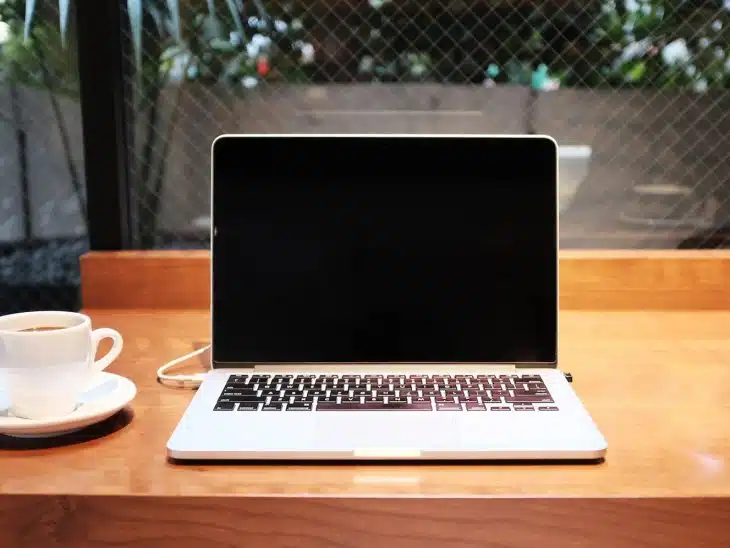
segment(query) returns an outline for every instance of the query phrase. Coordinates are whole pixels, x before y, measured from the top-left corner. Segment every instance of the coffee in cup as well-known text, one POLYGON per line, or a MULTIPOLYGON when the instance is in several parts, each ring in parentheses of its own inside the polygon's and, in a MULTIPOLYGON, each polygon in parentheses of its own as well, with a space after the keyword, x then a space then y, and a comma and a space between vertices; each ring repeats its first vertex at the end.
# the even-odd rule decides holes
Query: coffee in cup
POLYGON ((116 331, 108 328, 92 329, 90 317, 80 313, 60 311, 37 311, 0 316, 0 372, 2 376, 0 389, 6 389, 10 403, 10 413, 18 417, 38 420, 54 418, 69 414, 76 408, 83 392, 88 388, 94 374, 108 367, 119 355, 123 346, 122 336, 116 331), (113 345, 106 355, 96 361, 95 356, 100 341, 106 338, 112 339, 113 345))

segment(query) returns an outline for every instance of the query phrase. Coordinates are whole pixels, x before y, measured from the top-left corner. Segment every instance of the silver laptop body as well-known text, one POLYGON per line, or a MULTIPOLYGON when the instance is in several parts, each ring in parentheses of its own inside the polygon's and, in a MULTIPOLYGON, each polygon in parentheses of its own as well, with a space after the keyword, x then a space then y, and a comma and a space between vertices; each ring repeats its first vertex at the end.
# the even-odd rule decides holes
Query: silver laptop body
POLYGON ((602 460, 608 445, 557 365, 558 294, 557 225, 557 145, 545 136, 223 135, 212 146, 212 365, 168 442, 168 457, 177 460, 567 460, 602 460))

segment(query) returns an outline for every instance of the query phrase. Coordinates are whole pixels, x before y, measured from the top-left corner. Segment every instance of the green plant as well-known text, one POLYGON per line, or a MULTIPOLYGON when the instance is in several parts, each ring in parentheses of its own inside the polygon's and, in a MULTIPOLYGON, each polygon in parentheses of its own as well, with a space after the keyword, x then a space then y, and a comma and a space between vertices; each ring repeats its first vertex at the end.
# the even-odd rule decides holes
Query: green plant
MULTIPOLYGON (((302 25, 290 4, 277 10, 269 10, 264 0, 253 0, 244 4, 238 0, 190 0, 183 5, 177 0, 127 0, 126 5, 128 27, 134 54, 134 104, 133 113, 135 130, 131 136, 132 183, 136 206, 133 210, 133 231, 138 247, 147 248, 155 245, 162 187, 165 177, 170 141, 179 118, 182 89, 179 85, 174 91, 168 116, 163 115, 166 87, 185 81, 199 81, 209 84, 222 84, 240 91, 256 86, 265 79, 285 78, 289 81, 303 77, 302 67, 313 60, 312 46, 301 39, 302 25)), ((54 3, 23 0, 24 16, 22 22, 24 43, 31 43, 41 27, 34 22, 39 7, 54 3)), ((72 1, 58 0, 58 28, 61 44, 66 44, 72 1)))
MULTIPOLYGON (((0 74, 8 83, 10 91, 12 118, 9 122, 15 127, 22 193, 25 197, 30 195, 26 148, 27 144, 24 118, 18 86, 20 84, 45 90, 51 107, 53 119, 60 138, 68 174, 86 226, 87 222, 85 192, 73 155, 69 132, 59 100, 59 95, 75 95, 76 90, 74 58, 69 52, 58 47, 62 41, 61 33, 48 24, 39 24, 23 37, 23 2, 16 0, 0 0, 0 29, 2 33, 0 41, 0 74)), ((33 237, 29 211, 24 211, 24 218, 26 237, 33 237)))
POLYGON ((598 25, 592 36, 595 43, 602 51, 604 60, 600 75, 609 85, 635 87, 642 86, 688 89, 703 92, 709 89, 724 89, 730 85, 730 37, 727 32, 730 21, 730 5, 711 7, 681 0, 631 0, 621 4, 612 0, 604 0, 598 25))
POLYGON ((156 244, 157 222, 170 142, 179 118, 183 88, 178 85, 174 92, 170 114, 164 123, 161 115, 164 90, 172 83, 178 84, 184 81, 199 81, 209 84, 220 84, 241 92, 256 86, 265 79, 285 76, 291 80, 298 66, 306 62, 307 45, 299 39, 292 7, 287 7, 281 14, 269 12, 261 0, 255 1, 249 9, 239 9, 238 2, 226 0, 226 11, 214 0, 192 0, 182 15, 172 2, 130 0, 130 19, 133 23, 132 32, 141 36, 134 39, 142 53, 138 60, 134 112, 142 138, 134 146, 134 191, 138 204, 136 222, 138 245, 145 249, 156 244), (183 32, 178 34, 181 24, 183 32))
POLYGON ((557 85, 575 87, 652 87, 696 90, 721 89, 730 86, 730 4, 725 0, 701 3, 684 0, 608 0, 557 7, 552 3, 539 3, 529 9, 490 7, 481 12, 474 6, 470 15, 448 8, 432 9, 425 15, 406 15, 393 0, 369 0, 369 7, 352 33, 360 37, 357 76, 366 81, 433 81, 483 83, 504 83, 553 89, 557 85))
POLYGON ((369 0, 369 6, 364 8, 365 14, 352 33, 362 37, 362 54, 358 61, 357 72, 359 80, 379 82, 420 82, 428 80, 433 73, 432 53, 420 44, 412 42, 393 48, 393 39, 397 32, 394 20, 397 16, 398 10, 390 0, 369 0))
POLYGON ((206 10, 197 12, 191 17, 189 37, 183 45, 175 43, 163 52, 161 70, 174 82, 185 80, 202 82, 208 84, 223 84, 234 90, 254 88, 264 80, 282 79, 289 82, 304 81, 307 76, 303 69, 314 61, 312 45, 305 40, 304 26, 290 3, 271 11, 262 5, 253 14, 241 12, 237 19, 231 20, 219 16, 214 3, 208 0, 206 10))
POLYGON ((60 35, 54 27, 48 24, 38 25, 26 40, 22 35, 22 28, 17 20, 13 20, 7 9, 0 13, 0 24, 6 24, 6 38, 2 44, 2 54, 0 58, 0 68, 6 76, 16 82, 27 86, 45 89, 47 77, 53 78, 54 92, 76 97, 78 88, 74 61, 68 52, 58 47, 60 43, 60 35))

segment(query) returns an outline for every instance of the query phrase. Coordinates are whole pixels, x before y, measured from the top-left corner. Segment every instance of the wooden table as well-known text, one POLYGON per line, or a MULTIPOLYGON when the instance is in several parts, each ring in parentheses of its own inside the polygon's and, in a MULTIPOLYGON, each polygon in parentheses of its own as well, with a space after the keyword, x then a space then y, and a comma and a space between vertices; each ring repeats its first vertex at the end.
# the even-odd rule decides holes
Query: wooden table
POLYGON ((586 465, 272 465, 176 465, 166 462, 165 443, 193 393, 164 387, 155 382, 155 368, 208 339, 208 314, 194 311, 153 312, 91 311, 95 325, 118 328, 126 340, 122 356, 109 370, 132 378, 140 390, 131 410, 64 440, 32 442, 0 438, 0 547, 163 547, 311 547, 434 546, 439 548, 528 546, 553 547, 730 547, 730 313, 721 311, 687 312, 562 312, 561 317, 561 367, 575 376, 574 387, 610 443, 605 463, 586 465))

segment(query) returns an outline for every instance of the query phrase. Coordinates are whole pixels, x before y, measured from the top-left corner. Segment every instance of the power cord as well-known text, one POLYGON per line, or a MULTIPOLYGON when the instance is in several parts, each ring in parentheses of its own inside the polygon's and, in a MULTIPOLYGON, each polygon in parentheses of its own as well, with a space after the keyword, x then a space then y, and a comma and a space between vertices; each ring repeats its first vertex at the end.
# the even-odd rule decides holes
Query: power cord
POLYGON ((174 359, 161 366, 157 371, 157 380, 163 385, 176 388, 194 389, 199 387, 205 377, 206 373, 198 373, 183 375, 169 375, 167 372, 174 367, 187 360, 203 353, 209 349, 211 345, 210 344, 174 359))

